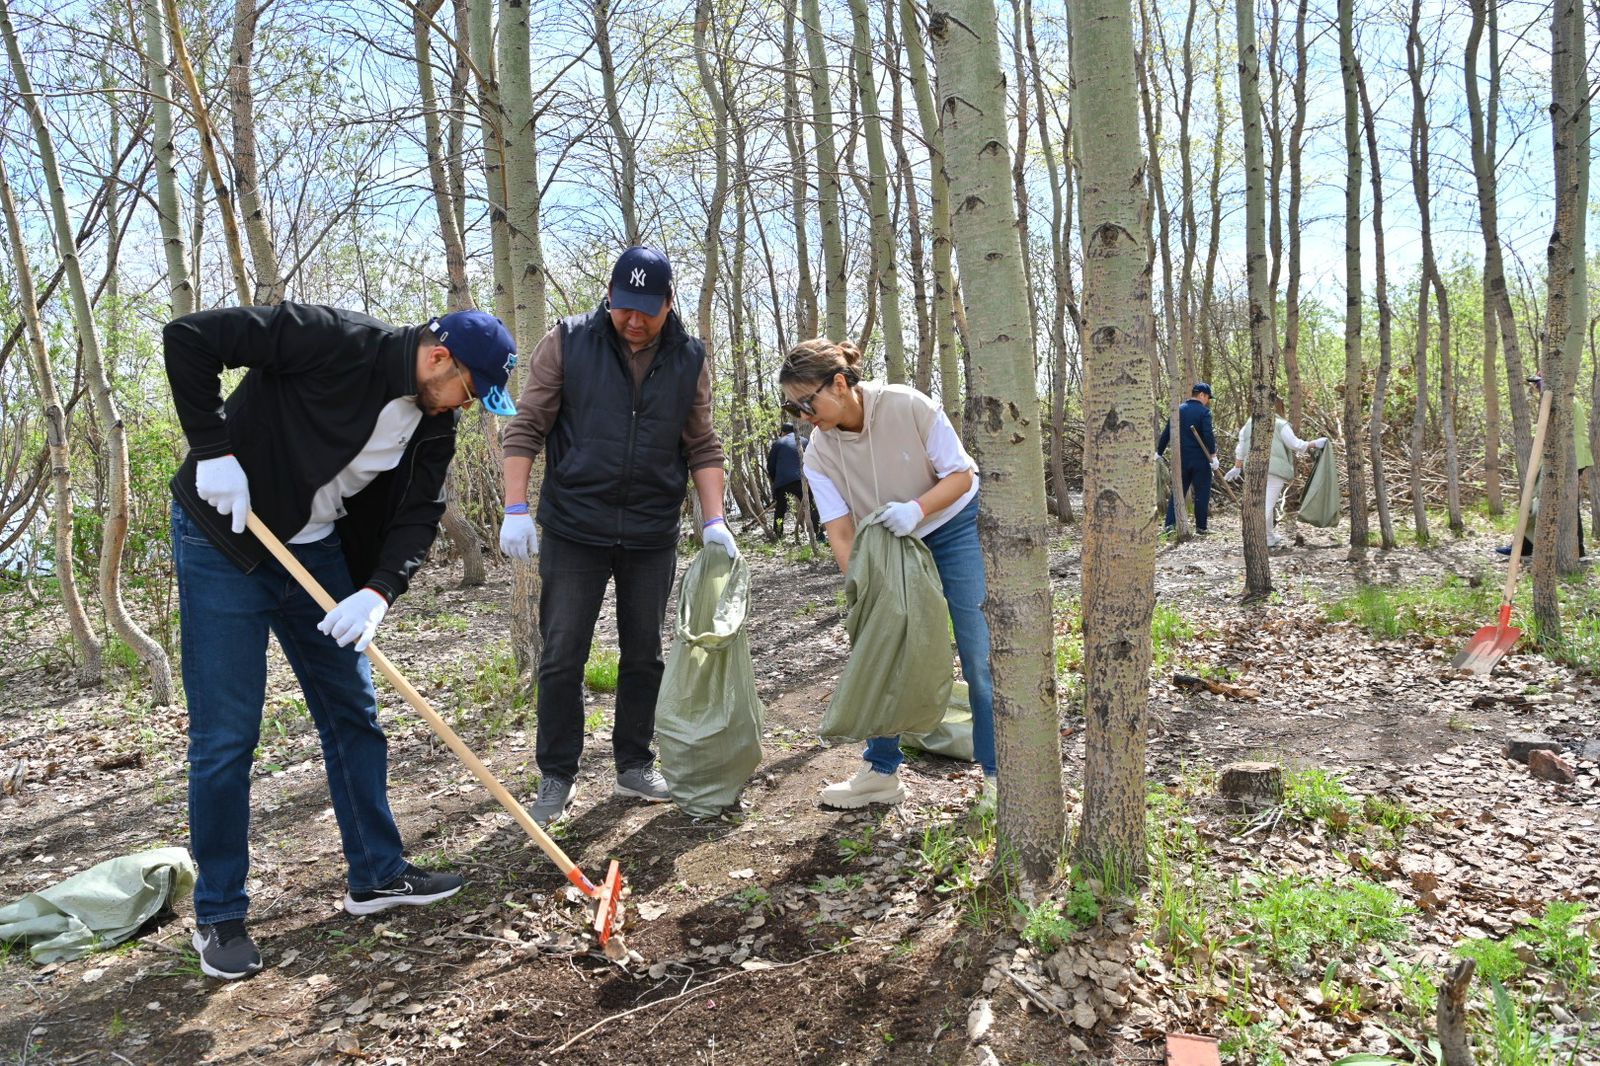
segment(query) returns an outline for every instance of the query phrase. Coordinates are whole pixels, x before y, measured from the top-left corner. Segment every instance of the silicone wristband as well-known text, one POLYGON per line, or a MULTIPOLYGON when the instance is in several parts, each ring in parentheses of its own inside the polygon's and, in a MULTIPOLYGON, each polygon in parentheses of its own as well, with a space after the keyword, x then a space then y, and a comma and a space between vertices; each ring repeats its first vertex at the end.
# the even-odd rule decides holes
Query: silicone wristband
POLYGON ((712 525, 718 523, 726 524, 724 517, 719 516, 706 521, 703 525, 703 529, 707 529, 712 525))
POLYGON ((516 504, 506 505, 504 513, 508 515, 529 515, 529 505, 525 502, 516 504))

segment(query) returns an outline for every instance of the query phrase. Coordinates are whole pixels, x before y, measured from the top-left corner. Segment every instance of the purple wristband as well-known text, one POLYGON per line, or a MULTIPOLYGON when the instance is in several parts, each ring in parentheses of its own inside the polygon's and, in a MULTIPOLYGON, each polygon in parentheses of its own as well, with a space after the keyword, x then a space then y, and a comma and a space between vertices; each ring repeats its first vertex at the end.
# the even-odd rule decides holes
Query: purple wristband
POLYGON ((525 502, 522 503, 507 505, 504 512, 507 515, 529 515, 529 505, 525 502))
POLYGON ((726 524, 724 516, 719 516, 706 521, 703 525, 703 530, 708 529, 712 525, 720 522, 721 523, 726 524))

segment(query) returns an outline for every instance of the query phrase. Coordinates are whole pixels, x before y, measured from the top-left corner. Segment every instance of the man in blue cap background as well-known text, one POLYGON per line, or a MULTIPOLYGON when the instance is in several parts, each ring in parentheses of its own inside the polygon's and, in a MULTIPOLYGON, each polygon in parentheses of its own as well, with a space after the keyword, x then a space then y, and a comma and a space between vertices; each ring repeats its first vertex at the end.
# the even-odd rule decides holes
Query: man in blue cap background
MULTIPOLYGON (((1195 530, 1198 535, 1208 535, 1209 500, 1212 484, 1212 475, 1218 468, 1212 416, 1209 407, 1212 401, 1212 392, 1209 384, 1204 381, 1193 384, 1191 398, 1179 406, 1179 423, 1182 484, 1186 495, 1193 486, 1195 530)), ((1168 446, 1171 427, 1169 418, 1164 425, 1156 447, 1157 454, 1163 454, 1168 446)), ((1176 525, 1175 501, 1169 497, 1164 531, 1171 531, 1176 525)))
POLYGON ((499 320, 480 311, 458 311, 420 326, 396 327, 353 311, 284 303, 203 311, 169 322, 163 331, 165 366, 190 453, 172 480, 172 543, 181 614, 182 673, 189 713, 189 812, 192 852, 198 866, 195 945, 204 973, 229 980, 260 970, 261 955, 246 929, 250 780, 265 691, 268 633, 274 634, 301 684, 321 741, 328 783, 349 872, 344 909, 359 915, 446 898, 461 889, 461 876, 423 871, 407 862, 387 797, 387 751, 364 647, 429 550, 443 512, 445 475, 454 454, 458 410, 479 399, 498 414, 514 413, 505 386, 516 359, 514 341, 499 320), (325 613, 245 527, 252 509, 338 602, 325 613), (220 374, 237 366, 250 369, 224 400, 220 374))
POLYGON ((614 579, 620 656, 613 736, 616 794, 659 803, 671 799, 667 784, 653 764, 654 711, 663 671, 661 632, 675 571, 682 502, 691 478, 701 504, 704 543, 737 558, 739 551, 723 516, 724 453, 712 421, 709 365, 704 348, 673 312, 672 265, 655 249, 632 246, 613 266, 607 298, 594 311, 563 319, 533 351, 516 415, 503 431, 505 513, 499 542, 512 558, 538 561, 542 584, 539 614, 543 651, 538 675, 536 755, 542 782, 531 816, 544 825, 563 817, 574 797, 584 737, 583 673, 607 584, 614 579), (543 547, 527 499, 533 461, 543 450, 547 466, 536 514, 543 547))

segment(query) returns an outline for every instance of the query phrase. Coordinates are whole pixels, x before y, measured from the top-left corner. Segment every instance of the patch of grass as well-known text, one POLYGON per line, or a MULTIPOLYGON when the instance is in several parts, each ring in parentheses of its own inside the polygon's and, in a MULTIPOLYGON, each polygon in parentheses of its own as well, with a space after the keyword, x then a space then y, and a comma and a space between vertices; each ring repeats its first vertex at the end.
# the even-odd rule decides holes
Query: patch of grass
POLYGON ((1291 817, 1308 822, 1324 822, 1332 832, 1343 833, 1349 829, 1357 806, 1356 800, 1343 785, 1343 776, 1321 769, 1310 768, 1286 771, 1284 775, 1284 809, 1291 817))
POLYGON ((767 910, 771 904, 770 892, 762 886, 752 885, 744 888, 735 893, 733 899, 733 905, 738 909, 745 912, 767 910))
POLYGON ((1384 830, 1397 848, 1402 842, 1410 826, 1428 821, 1428 815, 1413 810, 1400 801, 1381 796, 1367 796, 1362 803, 1362 816, 1367 822, 1384 830))
POLYGON ((839 840, 838 849, 840 856, 851 862, 871 852, 876 828, 871 825, 864 827, 860 835, 855 837, 845 836, 839 840))
POLYGON ((1526 966, 1508 940, 1472 939, 1456 945, 1452 952, 1459 958, 1471 958, 1476 960, 1477 973, 1484 981, 1504 984, 1516 980, 1524 973, 1526 966))
POLYGON ((1377 971, 1377 975, 1392 982, 1399 988, 1402 999, 1412 1016, 1420 1020, 1431 1020, 1437 1004, 1438 987, 1431 970, 1421 962, 1407 962, 1399 959, 1386 944, 1381 947, 1386 961, 1377 971))
POLYGON ((1232 1004, 1224 1011, 1223 1018, 1231 1031, 1220 1040, 1219 1050, 1223 1056, 1237 1063, 1259 1066, 1289 1066, 1277 1040, 1278 1025, 1263 1019, 1258 1019, 1249 1008, 1238 1004, 1232 1004))
POLYGON ((450 632, 463 633, 469 629, 470 621, 467 617, 457 614, 448 613, 437 616, 431 620, 433 624, 440 629, 450 632))
POLYGON ((864 883, 865 879, 863 874, 848 874, 846 875, 829 875, 819 876, 811 886, 811 890, 818 894, 830 894, 838 892, 846 892, 858 890, 864 883))
POLYGON ((792 564, 805 564, 824 557, 825 548, 821 545, 816 548, 812 547, 808 542, 798 547, 788 550, 785 554, 786 561, 792 564))
POLYGON ((1158 602, 1154 608, 1151 625, 1152 653, 1152 669, 1158 674, 1165 674, 1176 659, 1180 647, 1195 636, 1196 632, 1180 611, 1158 602))
POLYGON ((450 690, 445 701, 453 705, 453 717, 458 728, 470 724, 484 728, 492 739, 522 717, 531 706, 535 687, 524 683, 518 671, 515 658, 508 642, 500 642, 486 649, 486 654, 462 663, 435 670, 428 676, 432 685, 450 690))
POLYGON ((1342 955, 1363 944, 1395 942, 1409 935, 1404 919, 1416 910, 1383 885, 1362 881, 1343 884, 1327 879, 1312 879, 1298 874, 1289 874, 1263 884, 1258 898, 1245 900, 1239 909, 1252 925, 1252 940, 1272 962, 1287 971, 1317 955, 1342 955))
POLYGON ((620 656, 618 650, 599 648, 593 650, 584 669, 584 683, 591 691, 602 693, 615 693, 618 682, 620 656))
POLYGON ((1066 943, 1073 933, 1093 925, 1100 916, 1100 905, 1093 892, 1086 885, 1073 885, 1064 900, 1048 899, 1032 906, 1019 900, 1013 903, 1023 920, 1023 927, 1020 934, 1022 941, 1037 950, 1047 953, 1053 952, 1066 943))
POLYGON ((1596 944, 1588 923, 1578 921, 1587 917, 1585 904, 1556 900, 1547 903, 1543 915, 1531 925, 1518 932, 1516 938, 1532 948, 1540 961, 1579 998, 1586 999, 1595 992, 1596 974, 1596 944))
POLYGON ((1496 1054, 1495 1061, 1499 1066, 1556 1066, 1561 1063, 1579 1061, 1558 1056, 1557 1049, 1567 1041, 1555 1036, 1533 1020, 1533 1009, 1508 992, 1503 983, 1492 981, 1492 1004, 1490 1015, 1490 1042, 1496 1054))

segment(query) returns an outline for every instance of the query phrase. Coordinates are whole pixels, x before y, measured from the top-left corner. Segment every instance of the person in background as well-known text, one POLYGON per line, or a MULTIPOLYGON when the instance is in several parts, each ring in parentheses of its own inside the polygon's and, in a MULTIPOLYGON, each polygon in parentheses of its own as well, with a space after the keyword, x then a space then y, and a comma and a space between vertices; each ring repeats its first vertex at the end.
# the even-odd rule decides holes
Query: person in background
POLYGON ((661 631, 676 569, 680 516, 687 484, 693 479, 704 520, 703 541, 737 559, 739 551, 723 515, 724 452, 712 422, 709 366, 702 343, 687 332, 673 309, 672 267, 662 252, 631 246, 615 262, 606 298, 593 311, 561 320, 536 346, 515 415, 503 431, 505 512, 500 534, 501 550, 521 561, 537 557, 542 585, 538 617, 544 652, 538 669, 536 758, 542 779, 531 817, 545 826, 564 816, 574 797, 584 737, 583 673, 608 582, 614 580, 620 656, 613 737, 616 776, 612 793, 657 803, 671 800, 668 784, 653 764, 654 713, 663 672, 661 631), (547 466, 536 517, 544 532, 543 551, 527 499, 533 461, 543 450, 547 466))
POLYGON ((266 687, 268 634, 274 634, 300 683, 320 740, 333 809, 349 874, 344 910, 360 915, 445 899, 464 885, 460 875, 424 871, 407 862, 387 794, 387 750, 365 647, 428 553, 443 513, 446 472, 454 454, 458 410, 477 399, 499 414, 513 410, 504 388, 515 359, 515 343, 498 319, 479 311, 456 311, 421 326, 395 327, 356 312, 288 303, 204 311, 173 320, 163 330, 165 367, 190 453, 172 480, 172 543, 180 606, 183 681, 188 705, 190 839, 199 874, 194 896, 197 927, 193 942, 204 974, 228 980, 261 970, 262 956, 247 930, 251 774, 266 687), (338 603, 325 613, 245 527, 252 509, 338 603), (250 368, 225 401, 220 383, 224 369, 250 368))
MULTIPOLYGON (((1183 491, 1187 495, 1193 485, 1195 530, 1198 535, 1208 535, 1209 500, 1211 492, 1213 472, 1218 469, 1212 415, 1209 409, 1213 397, 1209 383, 1197 381, 1191 389, 1191 398, 1179 406, 1181 474, 1183 491)), ((1156 446, 1157 455, 1164 454, 1170 442, 1171 423, 1169 418, 1164 425, 1156 446)), ((1164 532, 1172 531, 1176 524, 1175 501, 1169 498, 1164 532)))
MULTIPOLYGON (((1269 549, 1282 543, 1276 529, 1278 505, 1288 484, 1295 478, 1294 455, 1301 455, 1312 449, 1320 449, 1328 444, 1325 436, 1309 442, 1299 439, 1284 416, 1285 406, 1282 398, 1274 397, 1274 435, 1271 446, 1265 496, 1265 510, 1269 549)), ((1251 444, 1252 420, 1248 419, 1240 431, 1233 466, 1224 477, 1231 482, 1241 480, 1251 444)))
MULTIPOLYGON (((804 460, 804 471, 839 569, 848 572, 857 527, 882 506, 881 522, 897 537, 918 536, 930 551, 940 576, 973 713, 974 756, 986 775, 982 804, 993 805, 997 780, 990 661, 990 633, 982 609, 987 583, 977 529, 979 478, 977 468, 939 404, 912 387, 861 380, 859 350, 849 342, 818 338, 795 345, 786 355, 779 374, 785 412, 815 427, 804 460)), ((846 809, 901 802, 907 794, 897 772, 902 760, 898 737, 875 737, 867 743, 862 769, 849 780, 824 787, 820 799, 824 806, 846 809)), ((947 641, 943 619, 928 620, 928 640, 947 641)))
MULTIPOLYGON (((802 455, 806 444, 799 438, 793 423, 784 421, 779 428, 779 433, 769 448, 766 460, 767 471, 773 492, 774 504, 774 525, 777 536, 782 539, 784 520, 787 514, 789 497, 793 497, 798 508, 802 499, 802 455)), ((813 527, 821 530, 815 502, 811 501, 810 510, 813 527)))

